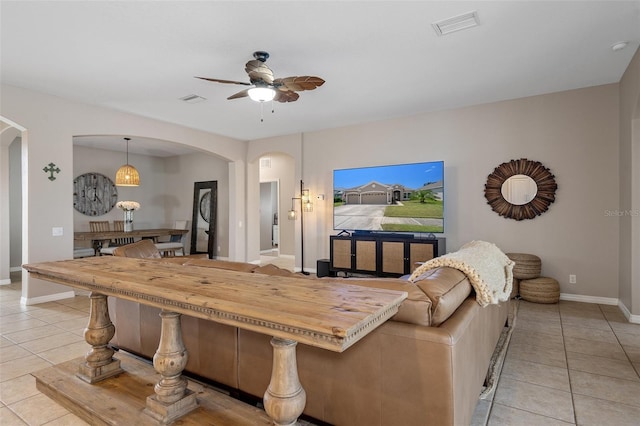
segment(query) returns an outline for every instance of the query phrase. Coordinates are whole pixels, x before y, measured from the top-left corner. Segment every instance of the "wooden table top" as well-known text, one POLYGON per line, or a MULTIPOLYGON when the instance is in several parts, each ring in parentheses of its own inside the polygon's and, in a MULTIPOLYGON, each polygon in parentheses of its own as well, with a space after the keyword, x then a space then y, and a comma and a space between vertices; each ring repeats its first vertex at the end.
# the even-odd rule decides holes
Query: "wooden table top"
POLYGON ((85 232, 74 232, 74 240, 80 241, 103 240, 131 237, 148 238, 171 235, 181 235, 187 233, 188 230, 168 228, 159 228, 157 229, 139 229, 127 232, 121 231, 101 231, 93 232, 89 231, 85 232))
POLYGON ((395 314, 400 304, 407 296, 407 292, 370 288, 307 278, 270 276, 261 274, 230 271, 212 268, 179 265, 153 260, 108 256, 22 265, 33 277, 161 308, 195 317, 202 318, 338 352, 342 352, 395 314))

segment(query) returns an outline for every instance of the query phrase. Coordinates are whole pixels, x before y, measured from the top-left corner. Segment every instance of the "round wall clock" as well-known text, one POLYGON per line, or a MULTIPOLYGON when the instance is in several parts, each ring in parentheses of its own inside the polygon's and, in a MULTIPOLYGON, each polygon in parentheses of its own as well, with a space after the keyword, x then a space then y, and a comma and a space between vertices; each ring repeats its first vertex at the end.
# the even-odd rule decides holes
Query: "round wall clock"
POLYGON ((74 208, 79 212, 88 216, 100 216, 105 214, 113 209, 117 201, 117 189, 112 180, 106 176, 98 173, 86 173, 78 176, 74 180, 74 191, 73 198, 74 208))

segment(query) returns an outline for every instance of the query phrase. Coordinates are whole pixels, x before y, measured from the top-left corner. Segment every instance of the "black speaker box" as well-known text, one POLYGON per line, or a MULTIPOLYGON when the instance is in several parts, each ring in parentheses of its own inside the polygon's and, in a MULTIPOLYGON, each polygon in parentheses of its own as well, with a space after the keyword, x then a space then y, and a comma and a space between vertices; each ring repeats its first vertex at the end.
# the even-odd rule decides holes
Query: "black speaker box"
POLYGON ((321 260, 317 260, 317 277, 322 277, 331 276, 329 266, 330 268, 330 260, 328 259, 319 259, 321 260))

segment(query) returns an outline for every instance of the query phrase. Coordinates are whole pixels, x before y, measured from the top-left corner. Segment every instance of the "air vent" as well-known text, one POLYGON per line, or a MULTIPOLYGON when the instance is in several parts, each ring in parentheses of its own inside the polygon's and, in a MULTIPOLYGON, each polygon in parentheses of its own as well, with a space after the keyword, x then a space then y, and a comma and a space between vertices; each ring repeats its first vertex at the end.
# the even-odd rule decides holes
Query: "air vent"
POLYGON ((446 35, 458 31, 474 27, 479 25, 477 11, 473 11, 467 13, 433 23, 432 25, 438 36, 446 35))
POLYGON ((193 104, 205 101, 207 99, 200 96, 193 94, 182 97, 183 98, 179 98, 179 99, 185 102, 193 104))
POLYGON ((261 157, 260 160, 260 168, 271 168, 271 157, 261 157))

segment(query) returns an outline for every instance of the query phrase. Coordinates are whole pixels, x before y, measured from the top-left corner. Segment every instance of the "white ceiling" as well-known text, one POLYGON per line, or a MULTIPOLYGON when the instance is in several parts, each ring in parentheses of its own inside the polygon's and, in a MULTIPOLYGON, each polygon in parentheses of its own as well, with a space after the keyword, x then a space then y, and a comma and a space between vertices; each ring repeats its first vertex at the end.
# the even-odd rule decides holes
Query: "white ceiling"
MULTIPOLYGON (((437 110, 618 82, 640 43, 640 1, 446 1, 286 1, 282 2, 210 1, 115 2, 105 1, 1 1, 1 82, 245 140, 331 128, 437 110), (267 50, 271 55, 267 63, 276 76, 317 75, 327 82, 315 91, 301 92, 299 101, 287 104, 264 105, 264 122, 260 123, 260 105, 246 98, 226 101, 227 97, 245 87, 207 82, 193 78, 199 76, 248 81, 244 66, 255 50, 267 50), (438 37, 431 23, 477 9, 480 26, 438 37), (208 99, 199 104, 187 104, 178 99, 194 93, 208 99), (618 41, 629 41, 628 48, 615 52, 610 47, 618 41)), ((94 146, 104 140, 123 151, 122 136, 90 140, 94 146)), ((166 155, 173 147, 156 145, 157 155, 166 155)), ((138 150, 132 141, 131 152, 138 150)))

